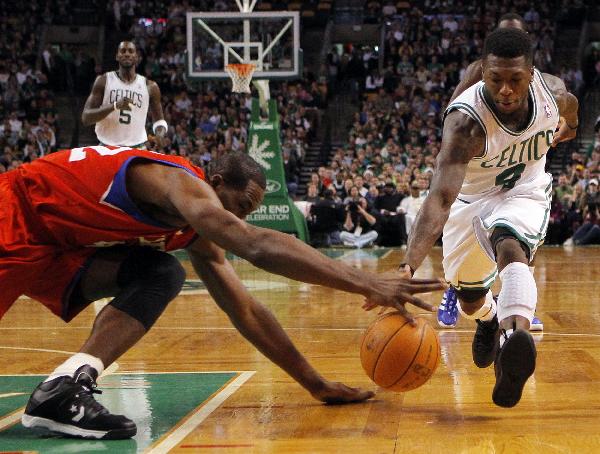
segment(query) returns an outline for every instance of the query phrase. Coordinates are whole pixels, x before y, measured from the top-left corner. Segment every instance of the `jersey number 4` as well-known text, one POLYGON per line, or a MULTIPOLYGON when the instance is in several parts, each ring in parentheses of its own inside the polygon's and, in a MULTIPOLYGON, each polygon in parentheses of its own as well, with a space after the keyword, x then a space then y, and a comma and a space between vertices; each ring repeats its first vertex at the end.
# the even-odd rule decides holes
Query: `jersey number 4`
POLYGON ((126 109, 122 109, 118 112, 120 112, 119 119, 119 123, 123 124, 127 124, 126 125, 131 123, 131 110, 126 109))
POLYGON ((514 187, 516 182, 520 179, 521 175, 526 167, 526 163, 522 163, 509 168, 497 175, 495 182, 495 186, 501 186, 506 189, 510 189, 514 187))

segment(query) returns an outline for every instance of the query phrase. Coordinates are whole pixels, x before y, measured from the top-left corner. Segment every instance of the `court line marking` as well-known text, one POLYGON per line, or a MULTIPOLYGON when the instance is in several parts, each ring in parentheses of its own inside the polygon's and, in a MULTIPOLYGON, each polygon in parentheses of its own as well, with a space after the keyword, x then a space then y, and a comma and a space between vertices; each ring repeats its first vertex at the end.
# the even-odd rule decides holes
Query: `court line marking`
POLYGON ((60 350, 49 349, 37 348, 22 347, 4 346, 0 346, 0 349, 17 350, 36 351, 50 353, 57 353, 69 355, 73 355, 77 353, 77 352, 64 351, 60 350))
MULTIPOLYGON (((152 330, 191 331, 237 331, 236 327, 194 327, 168 326, 166 327, 153 327, 152 330)), ((338 331, 364 331, 368 326, 357 328, 312 328, 282 327, 287 331, 338 331)), ((558 333, 546 331, 536 331, 536 333, 553 336, 574 337, 600 337, 600 334, 588 333, 558 333)), ((4 348, 9 349, 20 349, 73 354, 76 352, 66 352, 58 350, 31 349, 16 347, 10 347, 0 346, 0 349, 4 348)), ((435 330, 439 333, 474 333, 475 330, 450 329, 448 330, 435 330)), ((28 328, 10 328, 13 329, 26 329, 30 330, 47 329, 42 327, 30 327, 28 328)), ((66 327, 60 329, 87 329, 90 327, 66 327)), ((163 373, 161 372, 139 372, 140 373, 163 373)), ((123 372, 123 373, 134 374, 138 372, 123 372)), ((197 372, 180 372, 183 373, 199 373, 197 372)), ((238 372, 236 371, 221 371, 224 372, 238 372)), ((180 373, 178 372, 164 372, 167 373, 180 373)))
POLYGON ((14 425, 21 420, 21 417, 24 411, 25 407, 23 406, 6 416, 0 419, 0 432, 14 425))
POLYGON ((160 454, 167 453, 178 445, 182 441, 199 425, 229 397, 235 392, 249 379, 255 374, 255 371, 247 371, 242 373, 202 406, 194 413, 181 425, 157 445, 150 449, 146 454, 160 454))

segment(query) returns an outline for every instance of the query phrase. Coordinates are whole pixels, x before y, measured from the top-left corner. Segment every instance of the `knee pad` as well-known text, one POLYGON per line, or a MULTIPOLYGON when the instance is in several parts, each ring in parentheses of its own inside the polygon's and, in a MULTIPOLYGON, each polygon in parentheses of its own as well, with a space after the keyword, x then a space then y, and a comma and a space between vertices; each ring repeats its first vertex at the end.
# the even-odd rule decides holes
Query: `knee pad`
POLYGON ((509 238, 517 241, 525 253, 528 260, 532 259, 530 256, 531 252, 528 246, 516 237, 514 233, 510 230, 504 227, 495 227, 490 237, 490 240, 492 244, 494 253, 497 258, 497 245, 505 239, 509 238))
POLYGON ((167 306, 179 293, 185 280, 185 271, 177 259, 173 256, 165 252, 158 251, 149 247, 139 247, 133 249, 129 255, 124 259, 120 266, 117 277, 117 284, 122 289, 116 297, 111 301, 110 305, 126 313, 141 323, 148 331, 167 306))
POLYGON ((501 290, 498 299, 498 320, 501 321, 511 316, 518 315, 528 319, 531 322, 535 313, 537 302, 537 287, 534 278, 526 264, 518 262, 514 262, 507 265, 500 273, 500 278, 502 282, 501 290))

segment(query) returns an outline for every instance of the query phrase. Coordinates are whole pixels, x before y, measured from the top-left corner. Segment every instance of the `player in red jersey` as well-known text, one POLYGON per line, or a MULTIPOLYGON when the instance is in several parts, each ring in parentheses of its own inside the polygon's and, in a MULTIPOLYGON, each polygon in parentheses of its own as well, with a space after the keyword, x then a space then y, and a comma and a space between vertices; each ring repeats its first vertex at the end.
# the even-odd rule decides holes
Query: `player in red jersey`
POLYGON ((68 322, 91 301, 104 297, 115 297, 97 316, 91 334, 79 352, 57 368, 32 394, 21 422, 28 427, 41 427, 73 436, 92 438, 127 438, 136 434, 136 425, 125 416, 113 415, 93 398, 97 376, 144 335, 183 286, 185 274, 177 259, 163 251, 186 248, 194 268, 219 306, 226 312, 239 332, 319 400, 330 403, 358 402, 373 397, 373 393, 324 379, 298 351, 269 310, 256 301, 245 288, 224 255, 225 249, 268 271, 294 279, 364 295, 367 301, 395 308, 408 315, 404 306, 407 301, 430 311, 434 309, 412 295, 443 288, 439 281, 398 279, 398 272, 374 274, 334 261, 287 234, 252 226, 242 220, 261 204, 267 182, 258 164, 244 153, 230 152, 217 161, 208 176, 182 158, 123 147, 89 147, 57 152, 0 176, 0 270, 0 317, 22 293, 31 296, 68 322))

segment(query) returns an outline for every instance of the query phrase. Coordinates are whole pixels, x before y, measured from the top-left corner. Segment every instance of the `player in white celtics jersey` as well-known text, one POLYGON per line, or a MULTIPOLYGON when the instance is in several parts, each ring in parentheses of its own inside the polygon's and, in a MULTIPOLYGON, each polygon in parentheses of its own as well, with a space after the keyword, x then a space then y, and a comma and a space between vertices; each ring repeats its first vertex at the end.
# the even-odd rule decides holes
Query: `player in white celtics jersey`
MULTIPOLYGON (((453 287, 449 287, 444 293, 442 300, 439 306, 437 314, 438 324, 444 328, 454 328, 458 320, 459 314, 456 291, 453 287)), ((481 65, 483 61, 480 59, 475 61, 468 66, 464 75, 451 97, 450 103, 453 101, 468 88, 481 81, 482 75, 481 65)), ((526 31, 526 23, 520 15, 513 13, 506 13, 499 18, 497 28, 517 28, 526 31)), ((534 315, 530 325, 530 331, 543 331, 543 323, 540 318, 534 315)), ((530 262, 530 271, 534 273, 534 262, 530 262)))
POLYGON ((85 126, 96 124, 95 130, 99 141, 103 145, 126 146, 134 148, 144 148, 148 138, 146 132, 146 120, 149 109, 151 113, 157 149, 160 150, 168 127, 163 114, 160 90, 156 83, 136 73, 136 66, 139 62, 139 58, 135 44, 129 41, 124 41, 119 44, 116 56, 118 64, 118 70, 105 73, 97 77, 93 85, 92 90, 85 104, 82 116, 82 122, 85 126))
POLYGON ((550 207, 551 176, 544 172, 545 157, 549 147, 574 137, 578 122, 578 101, 566 88, 561 79, 534 70, 531 39, 524 31, 513 28, 494 30, 485 40, 482 64, 482 81, 469 88, 449 105, 445 113, 441 151, 438 155, 430 192, 421 209, 411 232, 402 271, 410 276, 419 267, 443 230, 443 264, 446 278, 456 290, 463 316, 479 321, 473 342, 473 360, 478 367, 486 367, 495 363, 496 381, 491 399, 499 406, 512 407, 520 400, 524 385, 535 369, 536 349, 528 329, 537 304, 537 287, 528 266, 545 235, 550 207), (498 272, 503 284, 496 304, 490 290, 498 272))

